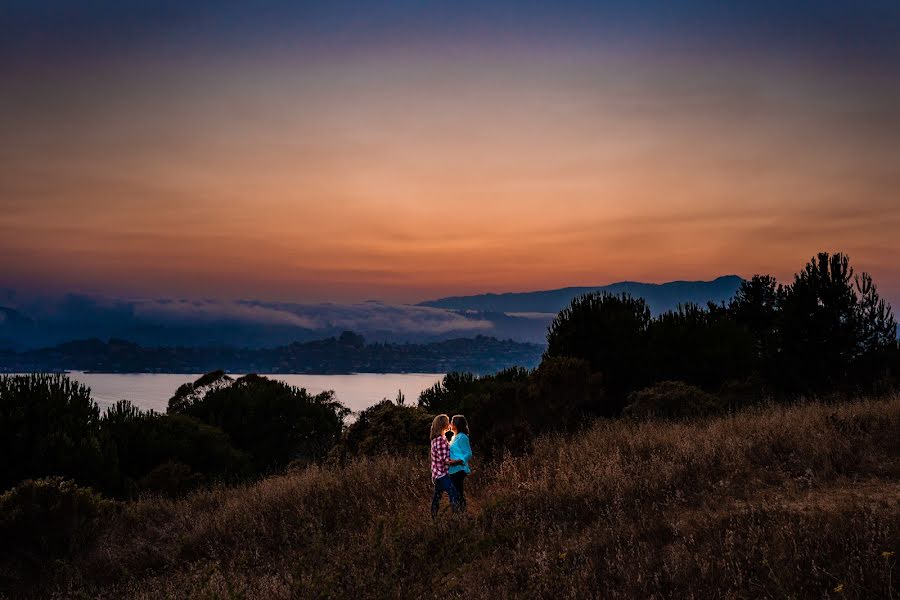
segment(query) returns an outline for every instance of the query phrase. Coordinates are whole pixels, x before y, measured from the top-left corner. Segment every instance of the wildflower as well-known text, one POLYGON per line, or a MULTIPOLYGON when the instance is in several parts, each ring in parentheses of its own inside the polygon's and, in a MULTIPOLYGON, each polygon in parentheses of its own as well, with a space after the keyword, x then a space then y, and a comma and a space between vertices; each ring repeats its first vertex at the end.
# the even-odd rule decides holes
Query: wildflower
POLYGON ((560 552, 558 556, 558 557, 560 560, 564 560, 566 558, 567 554, 567 552, 560 552))
POLYGON ((881 554, 882 558, 889 559, 895 555, 895 551, 883 551, 881 554))
POLYGON ((833 591, 837 593, 842 593, 844 588, 844 587, 843 583, 839 583, 834 589, 833 591))

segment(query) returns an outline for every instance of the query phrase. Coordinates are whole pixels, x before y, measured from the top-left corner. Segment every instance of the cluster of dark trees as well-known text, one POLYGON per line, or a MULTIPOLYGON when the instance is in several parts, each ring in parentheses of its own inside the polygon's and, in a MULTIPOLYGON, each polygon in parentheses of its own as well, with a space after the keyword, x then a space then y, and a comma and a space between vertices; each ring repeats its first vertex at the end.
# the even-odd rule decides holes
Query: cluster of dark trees
POLYGON ((846 255, 821 253, 804 266, 790 285, 781 285, 771 276, 756 276, 742 284, 731 303, 701 307, 690 304, 652 318, 643 300, 624 296, 588 295, 577 299, 559 314, 550 327, 545 358, 567 356, 587 359, 593 371, 603 374, 606 399, 598 414, 617 415, 631 392, 663 380, 680 380, 713 392, 727 392, 734 386, 749 388, 777 399, 810 396, 881 393, 895 386, 898 363, 897 327, 890 306, 880 298, 869 274, 855 275, 846 255))
POLYGON ((819 254, 786 286, 765 275, 744 282, 730 303, 682 306, 653 318, 643 299, 594 292, 575 299, 555 318, 548 332, 548 344, 538 368, 510 367, 485 376, 453 371, 409 406, 402 396, 364 410, 347 426, 348 411, 328 392, 317 395, 253 374, 234 380, 218 370, 178 389, 165 414, 141 412, 124 400, 101 414, 85 388, 58 374, 0 377, 0 491, 24 479, 55 475, 64 476, 120 499, 144 492, 178 493, 209 481, 233 481, 285 468, 292 462, 337 461, 363 455, 427 452, 429 423, 436 413, 466 414, 473 429, 473 443, 480 458, 489 460, 501 453, 527 451, 536 434, 575 428, 594 417, 693 417, 734 409, 765 399, 788 401, 800 397, 844 397, 888 392, 896 388, 900 362, 895 319, 868 274, 855 275, 845 255, 819 254))
MULTIPOLYGON (((515 368, 480 377, 464 373, 451 373, 420 397, 417 411, 384 403, 371 409, 349 428, 350 453, 383 450, 367 441, 388 435, 388 427, 400 432, 419 428, 397 427, 396 422, 417 423, 436 413, 465 413, 478 435, 472 436, 481 456, 490 457, 502 451, 526 452, 536 432, 571 429, 594 417, 642 417, 683 418, 725 412, 765 400, 786 402, 801 398, 835 399, 888 393, 896 388, 900 371, 897 327, 890 306, 880 297, 869 274, 855 275, 846 255, 821 253, 814 257, 786 286, 769 276, 757 276, 743 282, 731 302, 704 306, 687 304, 653 317, 644 299, 594 292, 577 298, 558 314, 548 330, 548 345, 539 367, 532 371, 515 368)), ((413 448, 427 442, 424 431, 408 443, 413 448)))
POLYGON ((0 464, 0 492, 25 479, 49 476, 64 476, 116 498, 128 498, 144 492, 175 494, 212 481, 232 481, 281 469, 293 461, 315 461, 323 459, 340 437, 348 411, 328 391, 314 396, 301 389, 252 374, 233 380, 218 371, 178 390, 166 414, 142 411, 123 400, 102 413, 86 388, 63 375, 0 376, 0 452, 5 459, 0 464))

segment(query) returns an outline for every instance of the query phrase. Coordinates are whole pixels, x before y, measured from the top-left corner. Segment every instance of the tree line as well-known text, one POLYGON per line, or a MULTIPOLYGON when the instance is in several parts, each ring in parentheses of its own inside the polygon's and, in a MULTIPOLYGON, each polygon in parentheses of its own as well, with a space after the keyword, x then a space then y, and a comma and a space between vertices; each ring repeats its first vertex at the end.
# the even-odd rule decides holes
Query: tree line
POLYGON ((730 303, 686 306, 652 317, 644 300, 626 295, 588 294, 574 299, 551 323, 542 360, 534 370, 514 367, 483 376, 453 371, 409 405, 402 395, 364 410, 348 425, 349 411, 328 392, 316 394, 253 374, 233 379, 218 370, 178 389, 164 414, 143 412, 125 400, 101 412, 86 388, 61 375, 0 376, 0 492, 32 477, 63 476, 115 498, 130 498, 143 493, 177 494, 215 482, 235 482, 303 464, 387 453, 424 453, 429 423, 435 413, 464 413, 472 425, 476 453, 486 461, 504 452, 527 452, 534 437, 542 432, 571 430, 594 418, 687 418, 733 410, 765 400, 788 402, 800 397, 841 398, 894 391, 900 369, 896 323, 890 307, 879 295, 870 275, 855 274, 845 254, 818 254, 786 285, 764 275, 746 280, 730 303))
POLYGON ((115 498, 129 498, 146 492, 176 495, 205 483, 235 481, 285 468, 291 461, 320 461, 340 438, 348 410, 335 400, 332 391, 313 395, 302 389, 252 374, 235 380, 220 371, 208 374, 196 382, 180 387, 165 414, 140 410, 125 399, 101 412, 86 387, 58 373, 0 377, 0 451, 5 459, 0 468, 0 489, 11 487, 23 479, 50 476, 63 476, 115 498))
POLYGON ((834 400, 889 393, 897 389, 900 366, 897 327, 891 308, 880 296, 869 274, 855 274, 847 255, 821 253, 812 258, 787 285, 760 274, 744 281, 731 302, 702 306, 687 304, 653 317, 644 299, 595 292, 575 298, 549 325, 548 344, 539 366, 531 372, 517 367, 481 377, 466 373, 452 373, 420 396, 416 411, 386 402, 364 411, 342 439, 347 455, 385 451, 378 442, 393 432, 413 431, 406 444, 391 436, 395 448, 421 448, 427 430, 415 424, 436 413, 465 413, 476 432, 473 438, 482 457, 490 458, 502 452, 526 452, 537 433, 574 428, 593 418, 691 418, 735 410, 765 401, 790 402, 800 398, 834 400))

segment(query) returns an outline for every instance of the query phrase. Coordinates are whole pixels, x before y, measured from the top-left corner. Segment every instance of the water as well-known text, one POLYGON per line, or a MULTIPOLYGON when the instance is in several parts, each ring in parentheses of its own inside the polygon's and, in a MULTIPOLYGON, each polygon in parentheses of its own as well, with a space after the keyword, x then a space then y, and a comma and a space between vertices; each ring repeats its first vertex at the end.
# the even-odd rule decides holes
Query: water
MULTIPOLYGON (((337 375, 271 374, 265 376, 294 386, 306 388, 308 392, 315 394, 326 390, 334 390, 337 399, 354 412, 370 407, 384 398, 395 399, 399 390, 403 390, 408 405, 415 405, 420 393, 442 379, 443 374, 365 374, 337 375)), ((120 400, 125 399, 144 410, 152 409, 158 412, 165 412, 168 401, 180 385, 196 380, 200 375, 180 374, 115 374, 70 372, 69 377, 91 388, 91 395, 102 410, 120 400)))

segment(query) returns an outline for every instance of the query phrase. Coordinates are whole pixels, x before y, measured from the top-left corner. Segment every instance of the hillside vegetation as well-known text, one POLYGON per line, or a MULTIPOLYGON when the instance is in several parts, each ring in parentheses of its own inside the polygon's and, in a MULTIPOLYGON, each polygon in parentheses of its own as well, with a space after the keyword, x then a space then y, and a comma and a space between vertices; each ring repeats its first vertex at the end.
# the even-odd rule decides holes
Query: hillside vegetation
MULTIPOLYGON (((745 280, 729 305, 688 305, 654 316, 642 298, 587 293, 559 312, 548 330, 546 349, 536 369, 514 367, 482 375, 453 371, 409 405, 401 393, 351 416, 331 391, 317 394, 254 374, 233 378, 219 369, 177 389, 164 414, 141 412, 125 399, 102 413, 87 389, 61 375, 0 375, 0 596, 129 598, 533 597, 676 598, 840 597, 900 599, 895 568, 900 541, 900 353, 894 314, 866 273, 856 274, 844 254, 819 253, 786 286, 765 275, 745 280), (473 427, 472 447, 479 463, 466 486, 470 511, 430 521, 431 486, 426 458, 431 420, 441 414, 464 414, 473 427)), ((348 334, 343 341, 361 348, 362 341, 348 334)))
POLYGON ((403 598, 428 597, 493 598, 762 598, 900 598, 897 562, 900 539, 900 396, 886 400, 755 408, 735 415, 690 422, 600 421, 568 437, 559 434, 540 437, 526 456, 500 458, 472 475, 468 514, 443 514, 432 524, 428 511, 431 488, 424 458, 379 457, 354 459, 341 466, 310 466, 237 487, 199 490, 177 500, 153 496, 103 509, 102 515, 83 523, 70 558, 45 569, 43 579, 19 580, 14 590, 59 597, 144 598, 403 598))

